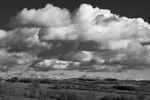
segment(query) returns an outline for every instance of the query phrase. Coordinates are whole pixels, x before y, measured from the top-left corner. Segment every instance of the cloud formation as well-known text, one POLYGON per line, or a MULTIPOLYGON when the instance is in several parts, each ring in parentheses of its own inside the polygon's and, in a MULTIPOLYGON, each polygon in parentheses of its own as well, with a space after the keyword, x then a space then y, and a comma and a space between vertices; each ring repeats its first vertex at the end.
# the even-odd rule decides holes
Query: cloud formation
MULTIPOLYGON (((111 13, 111 11, 106 9, 101 9, 97 7, 95 8, 90 5, 86 4, 82 4, 76 12, 75 14, 71 14, 67 9, 63 8, 56 7, 48 3, 44 8, 38 9, 30 9, 24 8, 22 11, 18 12, 16 16, 12 18, 9 24, 13 30, 6 31, 4 30, 0 30, 0 47, 8 51, 25 52, 36 55, 38 57, 44 60, 45 57, 50 58, 57 57, 57 59, 65 60, 69 61, 71 60, 75 62, 80 62, 80 66, 75 68, 84 68, 86 67, 93 70, 114 71, 129 69, 144 68, 149 68, 150 62, 150 51, 148 45, 146 47, 141 44, 142 43, 150 42, 150 25, 141 18, 130 18, 124 17, 111 13)), ((58 68, 59 69, 69 69, 69 67, 64 67, 58 68)), ((49 66, 48 64, 43 66, 49 66)), ((42 61, 46 63, 48 62, 42 61)))
POLYGON ((47 4, 44 8, 40 9, 33 9, 27 10, 29 9, 25 8, 14 17, 11 19, 10 26, 15 27, 37 27, 54 26, 66 25, 71 22, 70 18, 70 14, 68 10, 66 9, 62 9, 58 7, 54 7, 53 5, 49 4, 47 4))
POLYGON ((116 49, 125 48, 127 47, 129 42, 133 40, 142 41, 150 40, 149 39, 149 32, 150 28, 148 23, 144 22, 145 21, 141 18, 133 18, 133 19, 125 17, 121 17, 117 15, 113 14, 108 10, 96 8, 94 8, 90 5, 84 4, 82 5, 81 5, 74 18, 74 23, 76 24, 78 33, 81 40, 82 41, 88 41, 92 40, 94 41, 101 42, 104 46, 105 48, 112 49, 116 49))
POLYGON ((38 33, 39 35, 39 29, 37 28, 20 28, 16 29, 8 31, 2 31, 1 34, 2 34, 1 37, 0 42, 1 40, 0 45, 1 47, 10 51, 15 51, 13 52, 22 51, 26 51, 27 49, 27 51, 31 49, 43 48, 47 48, 49 47, 47 43, 43 42, 42 43, 39 39, 38 33))
POLYGON ((75 30, 76 31, 74 26, 72 25, 68 25, 70 26, 66 26, 54 27, 47 27, 40 30, 40 34, 38 35, 40 35, 40 39, 44 41, 57 40, 76 40, 77 39, 77 35, 75 34, 75 30))
POLYGON ((7 35, 6 31, 4 30, 0 30, 0 40, 6 37, 7 35))

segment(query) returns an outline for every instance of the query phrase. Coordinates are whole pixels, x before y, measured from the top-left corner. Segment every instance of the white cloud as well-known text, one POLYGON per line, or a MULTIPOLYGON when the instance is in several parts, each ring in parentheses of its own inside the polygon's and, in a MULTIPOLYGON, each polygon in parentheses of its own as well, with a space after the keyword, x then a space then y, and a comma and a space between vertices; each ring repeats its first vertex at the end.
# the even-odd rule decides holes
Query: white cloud
POLYGON ((6 37, 7 36, 7 32, 4 30, 0 30, 0 40, 6 37))
POLYGON ((32 9, 28 10, 27 8, 24 8, 21 12, 17 14, 17 16, 12 18, 11 21, 10 25, 13 27, 21 27, 19 26, 25 27, 23 26, 28 27, 37 27, 50 26, 54 26, 65 25, 69 23, 70 23, 70 15, 67 9, 62 9, 58 7, 54 7, 53 5, 49 4, 47 4, 44 8, 40 9, 32 9))
POLYGON ((133 18, 121 17, 117 15, 113 14, 108 10, 96 8, 94 8, 90 5, 85 4, 81 5, 75 16, 73 21, 75 24, 77 28, 77 34, 78 34, 81 41, 89 41, 91 40, 99 42, 103 44, 109 49, 118 49, 127 47, 127 46, 130 42, 128 41, 138 40, 136 41, 141 41, 150 40, 150 26, 148 23, 144 22, 144 20, 140 18, 133 18), (116 42, 121 42, 123 43, 118 43, 116 42), (116 45, 115 46, 115 47, 112 46, 116 45), (124 45, 119 45, 122 44, 124 45))
POLYGON ((92 60, 93 59, 93 55, 92 52, 86 51, 78 51, 80 52, 76 52, 69 54, 71 55, 68 55, 70 60, 71 59, 74 61, 84 62, 88 62, 92 60))
MULTIPOLYGON (((145 66, 149 67, 150 63, 150 53, 149 49, 142 46, 139 42, 145 42, 150 41, 150 25, 141 18, 133 18, 121 17, 118 15, 111 13, 111 11, 106 9, 94 8, 90 5, 86 4, 82 4, 75 14, 76 15, 72 15, 67 9, 62 9, 58 7, 54 7, 54 6, 48 3, 44 8, 38 9, 24 9, 11 19, 10 25, 16 29, 9 31, 0 30, 1 35, 0 36, 0 41, 1 47, 16 48, 27 50, 45 48, 41 54, 49 55, 62 56, 68 57, 75 61, 85 62, 89 62, 94 59, 100 65, 104 64, 109 65, 105 69, 109 69, 112 64, 112 70, 116 70, 115 65, 122 67, 118 67, 123 69, 125 66, 127 69, 141 67, 145 66), (80 45, 81 41, 84 44, 80 45), (73 41, 75 43, 70 43, 73 41), (87 46, 82 46, 85 44, 87 46), (85 49, 86 51, 82 51, 85 49)), ((65 69, 65 66, 56 66, 56 69, 65 69)), ((50 66, 45 64, 44 66, 50 66)))
POLYGON ((76 31, 74 26, 72 25, 68 25, 70 26, 66 26, 54 27, 47 27, 40 30, 40 36, 41 40, 76 40, 77 39, 77 35, 75 34, 75 30, 76 31))
POLYGON ((62 70, 68 69, 69 65, 73 64, 72 63, 71 61, 64 61, 57 59, 45 59, 41 61, 37 63, 36 62, 35 69, 41 70, 42 69, 47 69, 47 71, 52 69, 57 70, 64 69, 62 70))

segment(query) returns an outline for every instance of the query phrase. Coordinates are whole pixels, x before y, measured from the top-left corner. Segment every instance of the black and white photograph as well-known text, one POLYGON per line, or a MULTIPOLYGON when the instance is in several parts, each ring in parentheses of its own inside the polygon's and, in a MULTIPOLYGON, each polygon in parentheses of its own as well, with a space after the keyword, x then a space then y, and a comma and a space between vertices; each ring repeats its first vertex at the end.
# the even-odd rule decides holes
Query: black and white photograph
POLYGON ((150 100, 150 0, 0 0, 0 100, 150 100))

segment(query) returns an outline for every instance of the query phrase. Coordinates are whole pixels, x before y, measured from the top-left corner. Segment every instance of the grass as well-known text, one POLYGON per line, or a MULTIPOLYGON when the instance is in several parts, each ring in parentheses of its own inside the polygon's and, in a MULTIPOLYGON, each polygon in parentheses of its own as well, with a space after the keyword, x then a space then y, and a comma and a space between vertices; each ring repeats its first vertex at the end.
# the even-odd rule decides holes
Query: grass
MULTIPOLYGON (((97 84, 97 80, 89 80, 83 79, 85 80, 79 79, 80 80, 76 79, 62 80, 59 81, 55 80, 50 80, 42 81, 42 82, 39 80, 25 80, 25 84, 22 80, 21 82, 13 80, 13 82, 6 82, 0 83, 0 100, 150 100, 150 91, 146 91, 147 89, 144 91, 139 91, 139 87, 141 88, 143 88, 139 86, 135 86, 132 84, 119 84, 113 83, 112 85, 112 81, 119 81, 117 80, 109 80, 110 82, 109 84, 107 79, 106 81, 108 82, 103 82, 106 84, 99 84, 102 82, 98 82, 97 84), (52 88, 54 84, 55 85, 58 87, 56 88, 52 88), (81 91, 81 86, 82 88, 84 85, 84 87, 81 91), (133 93, 129 91, 134 91, 134 93, 133 93)), ((150 87, 149 85, 145 86, 150 89, 150 87)))

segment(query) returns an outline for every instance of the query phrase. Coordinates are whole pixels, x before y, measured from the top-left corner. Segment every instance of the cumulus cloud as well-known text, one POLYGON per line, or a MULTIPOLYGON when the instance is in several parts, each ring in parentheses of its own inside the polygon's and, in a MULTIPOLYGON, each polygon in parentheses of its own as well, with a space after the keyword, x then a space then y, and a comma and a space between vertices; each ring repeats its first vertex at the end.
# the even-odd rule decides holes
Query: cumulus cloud
POLYGON ((149 66, 150 62, 150 54, 148 50, 143 47, 143 46, 136 42, 132 43, 131 42, 127 48, 126 52, 119 55, 112 59, 111 63, 112 63, 123 65, 129 68, 144 68, 149 66))
POLYGON ((55 70, 65 70, 70 69, 70 67, 74 68, 79 66, 80 63, 78 62, 69 61, 65 61, 57 59, 44 59, 42 60, 37 62, 30 66, 32 67, 36 70, 44 71, 55 70))
POLYGON ((52 26, 66 25, 71 22, 70 18, 70 14, 67 9, 62 9, 58 7, 54 7, 53 5, 49 4, 47 4, 44 8, 40 9, 33 9, 27 10, 29 9, 25 8, 14 17, 11 19, 10 26, 15 27, 21 27, 19 26, 26 27, 37 27, 52 26))
POLYGON ((117 15, 113 14, 108 10, 96 8, 94 8, 90 5, 85 4, 81 5, 74 18, 74 23, 76 24, 79 36, 82 41, 87 41, 91 40, 101 42, 105 46, 106 44, 106 48, 113 49, 122 48, 126 48, 129 41, 134 40, 134 39, 137 40, 141 41, 142 40, 149 40, 150 34, 149 36, 150 28, 148 24, 149 23, 144 22, 144 20, 140 18, 134 19, 133 17, 133 19, 125 17, 120 17, 117 15), (120 43, 124 45, 123 46, 118 43, 116 42, 122 42, 120 43), (111 46, 114 45, 118 45, 114 47, 111 46))
POLYGON ((20 12, 14 17, 12 18, 10 22, 10 26, 16 28, 21 27, 40 28, 40 32, 39 37, 41 40, 72 40, 77 39, 77 35, 75 33, 76 30, 74 26, 71 22, 71 16, 70 12, 66 9, 62 9, 58 7, 56 7, 50 4, 47 4, 44 8, 38 9, 32 9, 28 10, 27 8, 24 9, 20 12))
MULTIPOLYGON (((32 52, 32 53, 36 52, 36 56, 40 58, 48 57, 56 57, 62 60, 70 60, 79 62, 83 65, 90 69, 100 70, 107 71, 105 70, 111 71, 115 70, 116 71, 122 69, 129 69, 142 68, 149 67, 150 63, 150 51, 149 53, 150 48, 146 47, 141 43, 150 42, 150 25, 141 18, 130 18, 124 17, 111 13, 111 11, 106 9, 101 9, 97 7, 95 8, 90 5, 86 4, 82 4, 76 12, 75 14, 71 14, 67 9, 56 7, 48 3, 44 8, 38 9, 28 9, 26 8, 19 12, 18 12, 16 16, 12 18, 9 25, 15 29, 7 31, 0 29, 0 47, 8 50, 9 51, 19 51, 32 52)), ((61 67, 57 66, 56 69, 64 69, 67 67, 61 67)), ((46 64, 42 66, 47 66, 46 64)))
POLYGON ((40 39, 44 41, 55 40, 76 40, 77 39, 77 35, 75 34, 75 30, 76 31, 74 26, 72 25, 68 25, 70 26, 66 26, 54 27, 47 27, 40 30, 40 34, 38 35, 40 35, 40 39))
POLYGON ((149 50, 142 46, 140 42, 146 41, 150 41, 150 25, 141 18, 134 18, 120 17, 119 15, 113 14, 112 14, 110 10, 95 8, 94 8, 90 5, 84 4, 82 5, 81 5, 73 19, 73 22, 76 26, 78 36, 80 41, 86 42, 87 41, 94 41, 98 43, 97 48, 99 50, 98 55, 95 55, 96 58, 102 58, 105 62, 105 64, 114 64, 118 65, 125 66, 130 69, 131 68, 139 68, 135 66, 139 66, 142 69, 144 65, 148 67, 150 61, 149 60, 149 50), (120 58, 120 55, 124 55, 122 56, 120 58), (108 54, 107 50, 108 51, 110 52, 108 54), (113 60, 115 59, 116 61, 113 60))
POLYGON ((0 47, 3 48, 7 49, 9 51, 15 51, 15 52, 20 51, 24 51, 28 50, 27 51, 31 49, 35 49, 44 47, 47 48, 49 47, 47 43, 43 42, 42 43, 39 39, 38 33, 39 35, 39 29, 37 28, 19 28, 17 29, 16 29, 8 31, 2 31, 1 34, 2 34, 1 36, 0 43, 0 47))
POLYGON ((7 36, 7 32, 4 30, 0 30, 0 40, 1 40, 7 36))

